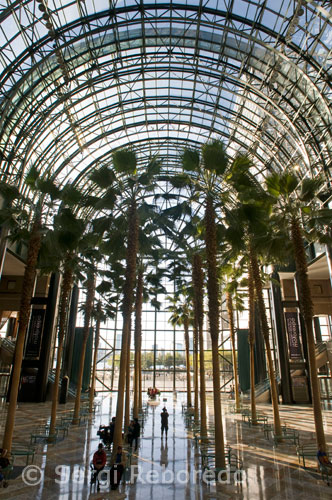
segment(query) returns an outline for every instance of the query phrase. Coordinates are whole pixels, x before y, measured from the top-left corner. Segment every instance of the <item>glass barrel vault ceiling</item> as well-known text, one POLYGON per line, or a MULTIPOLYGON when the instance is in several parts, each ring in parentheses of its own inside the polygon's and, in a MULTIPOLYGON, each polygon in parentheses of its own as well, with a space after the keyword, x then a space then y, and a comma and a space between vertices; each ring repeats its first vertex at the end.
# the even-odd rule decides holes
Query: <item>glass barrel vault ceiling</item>
POLYGON ((270 168, 279 170, 295 164, 304 176, 323 172, 329 177, 332 151, 331 104, 332 73, 331 69, 332 5, 331 1, 289 0, 247 1, 237 0, 159 2, 88 0, 34 0, 8 1, 0 0, 0 148, 1 176, 17 184, 33 163, 43 171, 52 171, 60 182, 75 181, 85 187, 87 171, 107 162, 114 148, 133 145, 139 153, 142 164, 148 155, 158 152, 167 170, 177 169, 179 153, 184 146, 196 146, 212 138, 220 138, 225 142, 229 156, 233 157, 239 151, 251 152, 258 174, 270 168))

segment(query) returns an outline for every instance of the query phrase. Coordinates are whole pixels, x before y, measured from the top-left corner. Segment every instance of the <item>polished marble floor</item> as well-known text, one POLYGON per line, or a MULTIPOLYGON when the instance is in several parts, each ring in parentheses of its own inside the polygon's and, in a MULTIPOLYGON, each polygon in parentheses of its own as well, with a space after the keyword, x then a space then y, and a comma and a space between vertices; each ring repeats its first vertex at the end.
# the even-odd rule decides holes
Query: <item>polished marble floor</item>
MULTIPOLYGON (((0 499, 73 500, 121 498, 140 500, 155 499, 159 500, 238 499, 256 500, 289 499, 332 499, 332 486, 325 485, 316 470, 315 461, 308 460, 306 469, 299 467, 294 444, 284 443, 273 449, 272 442, 266 439, 261 428, 252 428, 242 421, 241 416, 230 413, 230 400, 223 400, 223 419, 226 442, 243 461, 245 474, 236 481, 232 475, 228 484, 206 484, 201 481, 201 464, 200 449, 195 444, 192 432, 186 428, 181 406, 186 394, 178 393, 176 397, 169 393, 161 395, 168 400, 156 406, 148 406, 147 414, 137 452, 133 454, 131 471, 132 477, 128 474, 128 481, 120 486, 119 491, 110 491, 106 481, 110 478, 105 475, 105 484, 99 493, 91 489, 89 464, 99 441, 96 433, 100 424, 106 424, 115 413, 116 396, 103 397, 100 409, 90 421, 78 427, 71 427, 68 436, 54 444, 38 444, 34 464, 38 469, 25 469, 25 458, 15 458, 14 479, 10 480, 8 489, 0 489, 0 499), (168 440, 161 439, 160 418, 161 407, 165 404, 169 413, 169 429, 168 440), (37 481, 37 485, 24 484, 37 481), (25 483, 22 477, 22 471, 25 476, 25 483)), ((42 404, 19 404, 16 421, 14 443, 28 443, 31 431, 36 425, 46 423, 49 415, 50 402, 42 404)), ((280 406, 282 422, 299 430, 301 442, 314 442, 312 409, 306 406, 280 406)), ((329 445, 332 451, 332 410, 324 410, 324 423, 329 445)), ((271 405, 259 404, 259 410, 272 418, 271 405)), ((213 421, 212 398, 209 394, 208 401, 208 418, 213 421)), ((63 415, 72 409, 73 403, 59 406, 63 415)), ((5 409, 3 405, 0 418, 3 424, 5 409)))

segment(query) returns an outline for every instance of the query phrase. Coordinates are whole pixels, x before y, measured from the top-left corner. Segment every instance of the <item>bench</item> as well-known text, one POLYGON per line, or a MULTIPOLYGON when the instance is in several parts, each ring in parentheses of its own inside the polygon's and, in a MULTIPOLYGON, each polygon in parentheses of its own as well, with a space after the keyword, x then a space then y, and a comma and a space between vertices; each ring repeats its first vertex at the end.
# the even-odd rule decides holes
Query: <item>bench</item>
POLYGON ((274 424, 270 424, 267 422, 263 424, 263 428, 264 436, 267 440, 268 439, 270 438, 270 433, 272 433, 274 428, 273 425, 274 424))
MULTIPOLYGON (((246 422, 250 425, 249 426, 253 425, 252 413, 251 410, 245 409, 240 412, 242 416, 242 421, 244 422, 248 421, 246 422)), ((264 424, 267 423, 268 417, 265 415, 260 413, 256 413, 256 422, 260 422, 264 424)))
POLYGON ((69 426, 70 426, 69 422, 64 423, 60 422, 61 423, 56 423, 55 429, 58 431, 61 431, 63 434, 63 438, 68 435, 69 431, 69 426))
POLYGON ((251 415, 251 411, 248 409, 244 409, 240 411, 240 413, 242 416, 242 420, 244 423, 246 419, 251 415))
POLYGON ((49 426, 43 426, 43 427, 36 429, 30 436, 30 445, 37 442, 37 439, 48 440, 52 440, 55 444, 56 440, 57 442, 58 432, 56 428, 54 433, 50 434, 49 429, 50 431, 49 426))
POLYGON ((250 410, 248 406, 244 406, 240 404, 240 405, 237 409, 235 404, 232 404, 229 408, 229 413, 236 414, 240 414, 244 411, 250 411, 250 410))
MULTIPOLYGON (((243 470, 243 464, 242 460, 238 458, 236 454, 232 453, 229 453, 229 455, 226 455, 226 470, 227 470, 232 474, 236 474, 239 470, 243 470)), ((205 470, 209 470, 214 472, 215 476, 215 479, 219 479, 218 478, 219 473, 224 472, 225 472, 225 469, 222 469, 214 467, 209 464, 208 464, 205 470)))
POLYGON ((29 463, 30 458, 31 456, 31 464, 33 464, 34 460, 35 452, 35 448, 31 447, 20 447, 12 448, 10 452, 14 459, 16 457, 21 457, 25 456, 26 458, 26 465, 30 464, 29 463))
POLYGON ((281 436, 274 433, 273 434, 273 441, 275 446, 276 446, 282 441, 287 440, 292 441, 294 445, 299 445, 299 432, 295 429, 284 427, 282 427, 282 432, 281 436))
POLYGON ((212 440, 214 443, 214 433, 210 432, 210 434, 207 430, 207 434, 203 435, 197 434, 196 433, 194 437, 195 441, 195 446, 196 446, 203 441, 203 442, 207 442, 212 440))
POLYGON ((303 464, 304 469, 305 467, 305 460, 306 458, 317 459, 317 444, 311 443, 312 444, 308 444, 298 445, 296 449, 297 454, 299 462, 300 465, 301 461, 301 457, 302 458, 303 464))
MULTIPOLYGON (((60 425, 72 424, 73 418, 73 416, 64 416, 66 417, 61 417, 61 423, 60 425)), ((82 425, 81 424, 86 422, 86 420, 85 416, 81 415, 79 415, 78 418, 78 425, 82 425)))
MULTIPOLYGON (((209 462, 215 460, 216 454, 212 451, 209 450, 208 452, 201 451, 202 465, 202 469, 210 469, 209 462)), ((229 464, 231 460, 231 454, 232 448, 228 445, 226 445, 224 449, 225 455, 226 464, 229 464)))
POLYGON ((256 415, 255 424, 251 415, 248 416, 248 422, 249 426, 255 425, 261 423, 264 425, 268 424, 268 417, 265 415, 259 414, 261 415, 256 415))

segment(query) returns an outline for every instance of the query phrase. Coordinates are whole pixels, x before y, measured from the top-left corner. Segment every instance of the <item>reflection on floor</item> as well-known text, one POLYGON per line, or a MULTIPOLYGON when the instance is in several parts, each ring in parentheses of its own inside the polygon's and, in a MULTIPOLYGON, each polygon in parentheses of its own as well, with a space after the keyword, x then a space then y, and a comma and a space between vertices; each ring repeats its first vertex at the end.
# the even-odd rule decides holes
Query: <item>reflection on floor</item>
MULTIPOLYGON (((38 443, 34 464, 40 468, 41 477, 38 469, 25 470, 25 482, 40 481, 38 485, 26 485, 21 477, 25 464, 25 458, 16 458, 14 473, 17 477, 10 480, 8 489, 0 489, 0 499, 73 500, 90 499, 127 498, 132 500, 163 499, 245 499, 249 500, 296 499, 332 499, 332 489, 323 482, 316 470, 315 460, 308 460, 304 469, 298 465, 295 444, 281 443, 277 448, 273 448, 272 441, 265 438, 261 428, 253 428, 242 422, 241 416, 230 413, 230 400, 223 400, 223 416, 226 441, 243 461, 245 473, 236 485, 233 475, 229 484, 204 484, 201 480, 201 460, 199 447, 195 446, 192 432, 186 429, 181 404, 186 394, 178 394, 176 399, 170 393, 163 394, 159 405, 149 406, 138 450, 132 456, 132 485, 129 473, 126 483, 120 485, 119 491, 111 491, 107 485, 101 487, 101 492, 91 491, 89 464, 99 441, 96 433, 100 424, 106 424, 115 413, 116 397, 104 397, 100 411, 89 422, 77 427, 71 427, 68 436, 53 445, 38 443), (160 414, 163 404, 167 407, 169 414, 169 430, 167 442, 161 439, 160 414)), ((20 404, 17 413, 14 442, 18 444, 28 443, 31 431, 39 424, 46 423, 50 409, 50 403, 40 404, 20 404)), ((314 442, 312 409, 306 406, 280 406, 282 422, 299 430, 301 442, 314 442)), ((324 423, 329 445, 332 452, 332 436, 331 432, 332 410, 324 410, 324 423)), ((259 410, 272 418, 271 406, 260 404, 259 410)), ((208 398, 209 420, 213 419, 211 394, 208 398)), ((60 406, 62 413, 66 413, 73 407, 72 403, 60 406)), ((1 416, 2 430, 5 412, 3 407, 1 416)))

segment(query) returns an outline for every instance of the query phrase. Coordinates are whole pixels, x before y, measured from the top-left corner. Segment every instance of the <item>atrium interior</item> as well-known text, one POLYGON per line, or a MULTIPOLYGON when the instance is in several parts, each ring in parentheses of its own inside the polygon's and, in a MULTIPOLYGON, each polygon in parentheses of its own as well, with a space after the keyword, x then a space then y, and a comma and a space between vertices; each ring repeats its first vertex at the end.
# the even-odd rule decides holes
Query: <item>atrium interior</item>
POLYGON ((186 498, 331 499, 332 451, 332 107, 332 2, 327 0, 183 0, 173 2, 130 0, 0 0, 0 438, 0 499, 186 498), (106 455, 96 480, 99 443, 106 455))

